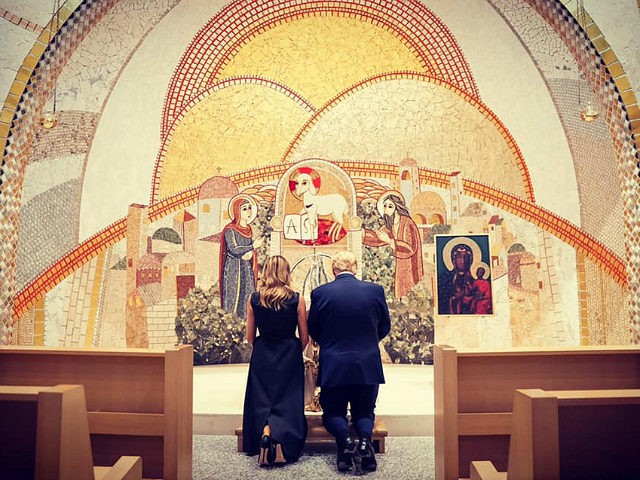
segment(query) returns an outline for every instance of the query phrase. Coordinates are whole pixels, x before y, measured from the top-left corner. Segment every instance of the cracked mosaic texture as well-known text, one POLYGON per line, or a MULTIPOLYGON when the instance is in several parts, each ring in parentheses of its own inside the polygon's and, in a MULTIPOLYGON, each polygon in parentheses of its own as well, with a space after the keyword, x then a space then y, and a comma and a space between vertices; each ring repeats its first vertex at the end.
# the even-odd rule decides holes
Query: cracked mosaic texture
POLYGON ((67 109, 100 112, 123 67, 127 64, 128 58, 136 49, 145 36, 179 0, 151 0, 147 1, 128 0, 118 2, 108 11, 95 28, 91 30, 80 46, 71 56, 68 63, 58 79, 58 102, 60 109, 67 109))
POLYGON ((248 169, 279 162, 290 141, 309 118, 309 112, 299 103, 275 89, 265 85, 259 86, 247 82, 243 85, 233 85, 211 93, 184 114, 179 124, 173 132, 170 144, 167 146, 160 178, 159 199, 197 185, 215 175, 228 175, 242 169, 248 169))
POLYGON ((4 102, 18 70, 37 37, 36 33, 27 31, 16 25, 14 25, 3 19, 0 19, 4 23, 0 37, 0 100, 4 102))
POLYGON ((359 91, 355 91, 322 115, 312 129, 303 135, 289 161, 293 162, 314 157, 336 160, 347 158, 394 163, 407 156, 415 159, 419 166, 446 172, 461 171, 463 176, 526 198, 527 192, 519 160, 489 115, 468 100, 435 83, 406 79, 394 79, 370 85, 359 91))
POLYGON ((223 78, 244 75, 255 75, 276 80, 291 88, 318 108, 346 89, 364 79, 382 72, 407 71, 421 72, 425 70, 414 52, 404 43, 403 39, 383 25, 373 25, 363 20, 345 17, 328 16, 305 18, 285 23, 277 28, 266 31, 246 45, 219 71, 218 78, 223 78))
POLYGON ((565 22, 559 34, 528 6, 519 7, 514 0, 491 0, 529 49, 546 80, 564 126, 572 153, 581 206, 580 217, 582 228, 606 245, 627 262, 630 293, 609 284, 610 278, 603 279, 602 273, 590 268, 584 268, 585 282, 591 289, 581 297, 583 321, 591 333, 582 339, 588 342, 612 344, 619 340, 627 344, 630 339, 616 312, 620 312, 620 307, 629 320, 630 315, 637 338, 639 330, 637 316, 640 306, 637 299, 638 275, 634 258, 640 256, 637 230, 630 223, 637 223, 637 217, 630 212, 629 198, 637 195, 638 182, 636 168, 634 181, 628 181, 632 171, 627 164, 632 149, 623 147, 624 140, 612 140, 611 124, 606 119, 610 114, 617 129, 622 126, 614 121, 618 114, 610 91, 614 87, 610 77, 600 66, 592 45, 588 48, 581 47, 582 36, 574 34, 579 28, 573 21, 565 22), (579 112, 586 104, 588 97, 594 101, 611 105, 598 121, 588 124, 580 121, 579 112), (580 61, 584 68, 588 61, 594 67, 590 73, 599 75, 597 92, 589 92, 586 82, 578 75, 580 61), (570 42, 579 49, 578 59, 573 59, 561 35, 570 35, 570 42), (629 299, 633 305, 630 312, 621 302, 629 299), (594 284, 607 285, 600 289, 593 289, 594 284), (612 329, 609 337, 600 333, 612 329), (549 55, 556 51, 557 59, 549 55))
POLYGON ((557 35, 549 24, 528 4, 519 0, 489 0, 510 25, 521 39, 535 60, 536 64, 546 77, 575 79, 578 74, 578 70, 575 60, 564 43, 557 35))

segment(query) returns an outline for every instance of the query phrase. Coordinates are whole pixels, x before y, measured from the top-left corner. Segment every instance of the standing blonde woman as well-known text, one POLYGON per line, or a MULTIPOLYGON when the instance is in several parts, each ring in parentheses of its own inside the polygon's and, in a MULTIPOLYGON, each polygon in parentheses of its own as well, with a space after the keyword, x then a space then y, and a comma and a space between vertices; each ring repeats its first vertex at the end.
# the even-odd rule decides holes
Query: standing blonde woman
POLYGON ((307 435, 307 425, 304 413, 304 372, 302 352, 309 340, 304 299, 291 288, 290 265, 282 255, 268 258, 263 268, 258 290, 250 296, 247 307, 246 339, 253 345, 245 395, 243 419, 243 451, 250 455, 259 454, 259 465, 264 466, 296 461, 300 455, 307 435))

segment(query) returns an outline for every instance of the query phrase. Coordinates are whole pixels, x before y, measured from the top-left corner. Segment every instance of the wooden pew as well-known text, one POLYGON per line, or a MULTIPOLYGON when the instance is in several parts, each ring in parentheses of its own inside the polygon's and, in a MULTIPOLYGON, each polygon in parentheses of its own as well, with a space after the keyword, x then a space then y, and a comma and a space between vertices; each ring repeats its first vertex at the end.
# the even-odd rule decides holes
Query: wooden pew
MULTIPOLYGON (((308 429, 308 433, 306 441, 306 445, 313 444, 332 443, 336 440, 325 428, 322 424, 322 419, 320 415, 312 415, 306 414, 308 429)), ((386 453, 386 439, 388 432, 384 423, 382 420, 376 419, 374 424, 374 428, 372 438, 372 444, 376 453, 386 453)), ((241 427, 235 430, 235 434, 237 438, 237 452, 243 452, 243 431, 241 427)))
POLYGON ((94 467, 92 456, 84 391, 82 385, 59 385, 52 387, 20 386, 0 386, 0 478, 48 480, 82 479, 93 480, 140 480, 142 476, 142 467, 141 458, 132 456, 122 457, 111 467, 94 467))
POLYGON ((191 346, 181 346, 165 350, 131 349, 101 349, 18 347, 2 346, 0 350, 0 385, 36 385, 81 384, 85 389, 94 464, 101 466, 113 465, 118 458, 124 455, 142 456, 143 476, 150 479, 190 480, 192 471, 193 354, 191 346))
POLYGON ((532 480, 536 479, 557 480, 583 480, 640 478, 640 463, 637 450, 640 443, 640 389, 622 390, 543 391, 539 389, 516 390, 514 397, 512 429, 507 472, 498 472, 490 461, 471 462, 471 480, 532 480))
POLYGON ((444 345, 434 347, 435 431, 435 467, 437 480, 453 480, 470 477, 469 465, 472 460, 490 460, 498 471, 506 472, 507 468, 513 397, 515 389, 576 390, 611 389, 640 389, 640 347, 587 347, 560 349, 530 348, 482 351, 478 350, 460 350, 444 345))

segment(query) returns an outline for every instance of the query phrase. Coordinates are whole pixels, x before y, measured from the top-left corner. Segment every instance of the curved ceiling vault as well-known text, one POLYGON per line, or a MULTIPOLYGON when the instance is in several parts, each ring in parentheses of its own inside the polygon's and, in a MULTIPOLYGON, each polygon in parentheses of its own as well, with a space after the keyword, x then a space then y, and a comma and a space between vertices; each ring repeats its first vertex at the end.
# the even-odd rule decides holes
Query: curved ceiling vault
MULTIPOLYGON (((332 107, 356 88, 361 90, 369 79, 398 72, 416 73, 447 84, 466 94, 466 101, 479 101, 479 95, 469 68, 460 49, 446 26, 421 3, 412 1, 386 2, 371 2, 367 5, 354 5, 349 2, 261 2, 235 2, 216 15, 197 35, 187 49, 173 76, 165 101, 162 128, 163 145, 158 155, 154 172, 151 203, 201 183, 212 175, 233 173, 239 165, 249 168, 276 163, 290 153, 292 144, 314 121, 314 115, 303 108, 305 102, 318 111, 330 102, 332 107), (279 89, 292 92, 298 100, 276 93, 279 89), (250 10, 255 22, 240 22, 250 10), (246 86, 224 84, 230 79, 237 79, 246 86), (198 145, 194 146, 194 132, 198 134, 198 145)), ((398 102, 397 90, 384 91, 376 88, 377 99, 367 98, 371 109, 376 105, 398 102)), ((520 179, 523 163, 513 148, 508 154, 516 159, 498 160, 498 164, 520 164, 509 175, 520 179)), ((399 141, 396 131, 399 127, 389 123, 395 131, 378 131, 372 142, 387 143, 391 135, 399 141)), ((418 120, 428 131, 440 130, 445 123, 434 118, 430 123, 418 120)), ((512 192, 533 199, 530 185, 519 184, 512 192)), ((417 144, 424 143, 414 136, 403 138, 407 142, 417 144)), ((459 138, 455 129, 451 137, 459 138)), ((399 149, 406 151, 406 144, 399 149)))

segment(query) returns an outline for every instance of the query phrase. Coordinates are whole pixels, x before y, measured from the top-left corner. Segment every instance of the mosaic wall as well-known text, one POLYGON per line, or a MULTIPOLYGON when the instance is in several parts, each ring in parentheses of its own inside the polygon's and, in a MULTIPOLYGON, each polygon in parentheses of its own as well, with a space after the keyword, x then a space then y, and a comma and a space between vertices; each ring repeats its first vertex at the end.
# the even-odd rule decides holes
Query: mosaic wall
POLYGON ((571 150, 579 190, 581 209, 580 225, 586 231, 605 244, 623 258, 625 254, 624 245, 624 230, 618 226, 623 225, 622 186, 619 180, 616 159, 611 140, 604 122, 586 123, 580 120, 579 112, 592 98, 589 85, 581 75, 576 61, 561 38, 552 34, 552 27, 542 19, 532 7, 513 0, 492 2, 527 46, 539 69, 543 72, 551 95, 561 118, 571 150))
POLYGON ((254 207, 257 216, 244 226, 259 264, 267 254, 285 253, 296 266, 296 287, 304 291, 310 275, 327 281, 326 254, 347 247, 359 254, 363 278, 384 283, 396 326, 385 346, 386 361, 430 362, 429 347, 434 341, 462 346, 561 345, 629 343, 629 325, 637 326, 639 288, 637 214, 637 151, 620 94, 595 49, 581 55, 582 33, 558 3, 491 1, 538 67, 561 124, 576 176, 565 179, 577 192, 580 227, 535 201, 541 189, 507 121, 483 101, 482 83, 475 80, 472 58, 436 11, 452 14, 436 1, 433 11, 416 2, 235 2, 201 20, 201 28, 185 47, 163 95, 164 106, 157 121, 161 142, 150 178, 150 206, 133 205, 127 215, 78 244, 83 202, 91 195, 84 181, 88 163, 99 147, 93 139, 102 119, 111 113, 110 92, 127 80, 123 66, 178 1, 152 2, 114 2, 115 6, 85 2, 62 28, 47 59, 53 67, 41 78, 44 88, 35 91, 33 112, 26 103, 13 128, 3 160, 3 239, 16 246, 14 257, 3 255, 3 343, 93 346, 168 346, 180 341, 201 342, 202 363, 245 360, 241 338, 243 312, 225 302, 223 284, 249 289, 249 277, 232 278, 220 273, 225 227, 236 222, 232 200, 241 193, 254 207), (467 274, 468 306, 438 314, 438 234, 458 240, 481 234, 489 239, 483 276, 475 268, 467 274), (295 168, 312 168, 325 182, 319 195, 336 194, 345 199, 347 221, 337 222, 335 210, 319 215, 312 238, 291 238, 277 221, 308 214, 287 189, 295 168), (46 132, 33 122, 49 94, 55 76, 62 118, 57 128, 46 132), (419 233, 410 242, 385 223, 377 205, 397 192, 396 217, 419 233), (206 305, 209 336, 194 340, 189 326, 196 305, 206 305), (587 126, 577 116, 585 98, 592 98, 602 107, 603 118, 587 126), (406 259, 412 264, 412 280, 399 274, 406 259), (409 249, 406 255, 384 230, 409 249))
MULTIPOLYGON (((399 167, 385 169, 385 177, 375 177, 374 167, 365 178, 345 164, 344 178, 356 198, 346 209, 359 222, 344 225, 344 233, 333 238, 306 240, 295 233, 301 205, 288 191, 291 172, 267 183, 253 184, 241 189, 224 177, 211 177, 199 190, 198 201, 154 222, 142 221, 150 215, 144 206, 131 209, 127 238, 108 249, 105 262, 100 256, 59 284, 70 292, 69 303, 77 311, 65 311, 66 320, 45 322, 59 331, 46 333, 68 345, 120 345, 163 348, 175 344, 177 330, 182 340, 193 342, 203 363, 242 360, 243 302, 234 302, 234 295, 250 285, 255 289, 255 279, 226 275, 221 254, 225 229, 236 220, 232 212, 235 199, 246 199, 256 207, 246 251, 255 250, 259 264, 270 254, 281 253, 292 261, 294 287, 308 297, 316 282, 330 281, 329 255, 346 247, 358 253, 363 278, 383 284, 395 323, 391 338, 384 342, 387 360, 416 363, 429 362, 435 326, 442 341, 465 342, 466 346, 563 345, 579 344, 577 293, 562 286, 577 283, 574 250, 553 236, 517 216, 463 194, 453 200, 459 192, 451 182, 445 189, 421 184, 419 174, 407 181, 408 164, 418 172, 415 162, 406 158, 399 167), (487 236, 491 245, 487 268, 490 272, 492 311, 476 312, 472 320, 468 315, 436 315, 436 238, 443 235, 455 240, 473 233, 487 236), (378 207, 391 194, 398 196, 411 215, 403 221, 416 227, 418 243, 412 244, 407 233, 403 236, 396 232, 397 247, 375 239, 384 221, 378 207), (419 273, 408 275, 411 264, 419 266, 419 273), (127 338, 114 336, 114 332, 127 330, 127 338), (197 329, 193 326, 194 316, 201 322, 197 329), (410 260, 406 265, 399 265, 403 258, 410 260), (220 287, 222 278, 229 288, 220 287), (403 256, 402 248, 412 253, 403 256)), ((323 169, 323 160, 307 160, 290 167, 295 171, 312 165, 322 178, 326 197, 333 190, 329 171, 323 169)), ((320 215, 320 231, 334 223, 333 217, 320 215)), ((55 302, 46 311, 46 318, 58 315, 59 307, 55 302)))

